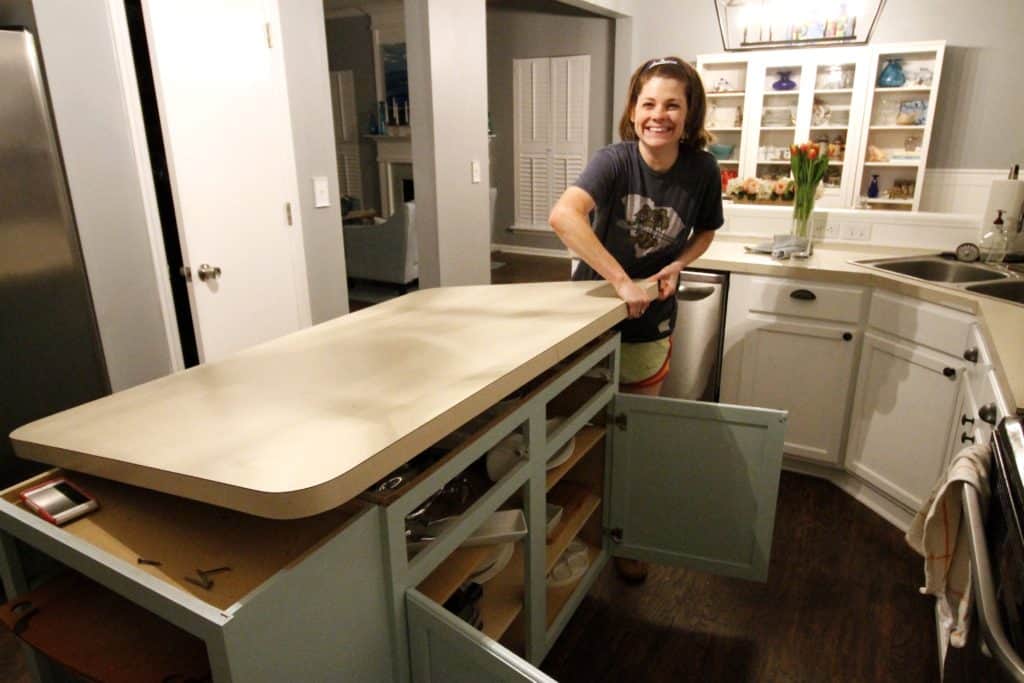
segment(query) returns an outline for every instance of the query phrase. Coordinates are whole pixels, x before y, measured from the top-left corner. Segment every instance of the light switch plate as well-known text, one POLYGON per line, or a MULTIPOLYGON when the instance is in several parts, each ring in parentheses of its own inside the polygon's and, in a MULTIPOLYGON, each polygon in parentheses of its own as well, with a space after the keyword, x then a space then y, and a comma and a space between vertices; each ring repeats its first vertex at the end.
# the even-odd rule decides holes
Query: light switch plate
POLYGON ((328 183, 327 177, 319 176, 313 177, 314 203, 315 208, 322 208, 330 206, 328 183))
POLYGON ((869 241, 871 234, 871 223, 857 222, 842 223, 840 226, 840 239, 855 241, 869 241))
POLYGON ((471 163, 471 180, 473 184, 477 184, 481 182, 481 169, 480 162, 474 159, 471 163))

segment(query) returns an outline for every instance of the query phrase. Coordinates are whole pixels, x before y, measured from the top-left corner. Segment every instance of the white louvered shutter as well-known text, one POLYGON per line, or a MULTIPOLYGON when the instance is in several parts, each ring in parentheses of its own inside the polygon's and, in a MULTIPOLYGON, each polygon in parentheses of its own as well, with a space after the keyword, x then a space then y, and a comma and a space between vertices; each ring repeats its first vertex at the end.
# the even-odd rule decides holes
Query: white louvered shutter
POLYGON ((514 142, 516 165, 515 186, 515 222, 517 226, 532 226, 545 224, 551 204, 549 185, 550 174, 549 165, 551 129, 550 112, 550 101, 551 89, 549 60, 545 58, 513 60, 514 108, 514 142))
POLYGON ((361 170, 353 72, 349 70, 331 72, 332 109, 334 117, 336 153, 340 194, 352 196, 362 201, 363 197, 361 178, 361 170))
POLYGON ((587 126, 589 98, 589 56, 513 60, 514 108, 515 201, 515 227, 549 229, 547 218, 554 203, 582 170, 586 157, 587 126))
POLYGON ((584 56, 551 58, 552 82, 552 174, 551 192, 553 203, 579 175, 585 163, 588 127, 589 79, 590 57, 584 56))

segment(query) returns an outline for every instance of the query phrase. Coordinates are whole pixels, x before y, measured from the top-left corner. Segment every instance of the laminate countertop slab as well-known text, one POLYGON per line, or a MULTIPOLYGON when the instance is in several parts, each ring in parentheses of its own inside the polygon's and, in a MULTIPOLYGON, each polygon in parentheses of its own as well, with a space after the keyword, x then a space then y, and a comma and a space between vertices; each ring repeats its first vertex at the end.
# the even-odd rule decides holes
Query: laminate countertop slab
POLYGON ((418 291, 245 350, 226 359, 192 368, 82 405, 20 427, 10 434, 18 456, 270 518, 295 518, 313 515, 346 502, 447 434, 578 349, 625 317, 625 305, 603 281, 450 287, 418 291))

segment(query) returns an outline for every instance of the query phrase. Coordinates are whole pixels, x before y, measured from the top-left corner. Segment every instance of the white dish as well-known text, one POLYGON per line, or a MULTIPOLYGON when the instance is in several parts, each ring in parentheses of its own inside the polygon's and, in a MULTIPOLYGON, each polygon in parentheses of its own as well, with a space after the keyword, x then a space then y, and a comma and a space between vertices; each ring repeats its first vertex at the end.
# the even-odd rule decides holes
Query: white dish
POLYGON ((492 514, 462 545, 467 547, 505 543, 516 540, 525 536, 527 532, 527 526, 525 516, 522 510, 499 510, 492 514))
MULTIPOLYGON (((518 431, 509 435, 488 452, 485 461, 487 474, 491 481, 498 481, 514 467, 520 459, 528 458, 529 452, 523 435, 518 431)), ((548 463, 548 469, 557 466, 571 455, 574 442, 574 437, 565 445, 569 450, 565 453, 565 448, 557 453, 548 463), (560 462, 553 462, 557 458, 561 458, 560 462)), ((564 418, 557 417, 546 421, 546 433, 549 434, 563 422, 564 418)))
POLYGON ((547 580, 548 587, 555 588, 572 584, 579 581, 589 568, 590 560, 586 545, 578 539, 574 539, 565 550, 548 575, 547 580))
POLYGON ((550 470, 563 464, 572 456, 575 446, 575 436, 569 439, 562 449, 551 457, 546 464, 546 469, 550 470))
POLYGON ((468 580, 481 584, 485 583, 501 573, 508 564, 514 553, 514 543, 509 542, 501 545, 495 545, 488 555, 480 562, 469 577, 468 580))

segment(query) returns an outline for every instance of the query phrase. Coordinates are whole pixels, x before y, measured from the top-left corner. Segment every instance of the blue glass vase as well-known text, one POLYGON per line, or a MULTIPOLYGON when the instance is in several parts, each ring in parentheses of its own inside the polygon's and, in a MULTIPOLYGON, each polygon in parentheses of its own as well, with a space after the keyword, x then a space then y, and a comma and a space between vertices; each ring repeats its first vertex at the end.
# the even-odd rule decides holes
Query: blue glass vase
POLYGON ((779 77, 776 81, 772 83, 772 89, 779 91, 786 91, 793 90, 797 86, 796 82, 790 79, 791 71, 780 71, 776 72, 779 77))
POLYGON ((872 175, 872 178, 868 187, 867 192, 867 196, 870 198, 877 198, 879 195, 879 186, 878 182, 879 176, 877 175, 872 175))
POLYGON ((878 87, 899 87, 904 85, 906 79, 899 59, 888 59, 879 76, 877 83, 878 87))

